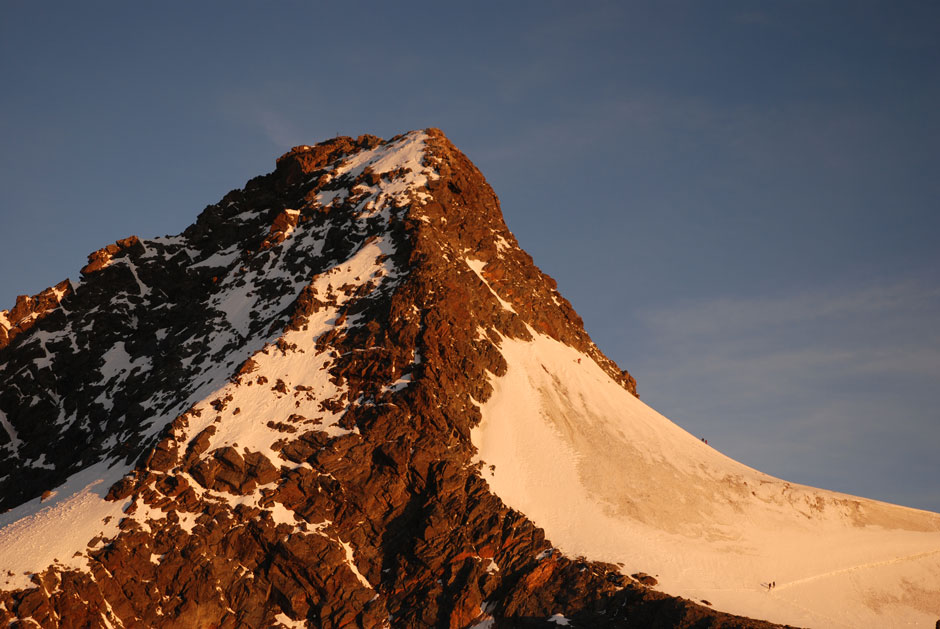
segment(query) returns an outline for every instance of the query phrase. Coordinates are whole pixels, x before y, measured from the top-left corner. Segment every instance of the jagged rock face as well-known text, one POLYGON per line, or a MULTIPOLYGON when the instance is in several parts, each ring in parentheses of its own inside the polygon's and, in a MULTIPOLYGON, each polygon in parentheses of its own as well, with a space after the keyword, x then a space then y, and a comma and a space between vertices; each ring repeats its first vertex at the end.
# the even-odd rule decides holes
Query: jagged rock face
POLYGON ((34 296, 21 295, 17 299, 13 309, 0 311, 0 349, 9 344, 15 336, 32 328, 45 315, 56 308, 61 300, 72 291, 71 282, 64 280, 55 286, 48 288, 34 296))
POLYGON ((635 395, 635 381, 595 348, 570 305, 520 248, 503 221, 496 197, 477 169, 435 129, 384 140, 367 135, 296 148, 277 160, 277 169, 210 205, 182 235, 148 240, 127 238, 90 255, 79 285, 62 284, 18 305, 0 320, 0 443, 0 499, 8 521, 41 518, 65 523, 108 512, 75 547, 48 545, 24 527, 19 544, 34 558, 27 569, 0 575, 0 619, 31 619, 42 626, 215 627, 321 626, 523 626, 543 624, 557 613, 585 626, 773 626, 721 614, 656 592, 612 566, 561 556, 539 529, 492 494, 474 462, 470 435, 495 379, 507 371, 499 341, 545 334, 577 349, 635 395), (84 474, 107 482, 74 483, 84 474))

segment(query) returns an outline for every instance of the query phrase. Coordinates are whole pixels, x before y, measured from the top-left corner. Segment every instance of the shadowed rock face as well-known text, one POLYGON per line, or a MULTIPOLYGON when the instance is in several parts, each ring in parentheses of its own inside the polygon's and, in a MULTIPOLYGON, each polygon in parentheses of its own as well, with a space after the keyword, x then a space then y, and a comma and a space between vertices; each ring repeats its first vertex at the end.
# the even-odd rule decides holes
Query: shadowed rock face
POLYGON ((492 618, 497 626, 539 626, 558 613, 580 626, 709 627, 771 627, 766 623, 733 617, 648 589, 653 577, 627 578, 614 566, 561 556, 536 526, 493 496, 473 460, 470 430, 480 421, 479 405, 492 394, 491 379, 507 372, 499 339, 530 339, 533 330, 572 346, 635 395, 635 381, 594 347, 574 310, 520 247, 502 220, 498 200, 478 170, 437 129, 391 138, 339 138, 311 147, 297 147, 277 160, 277 168, 209 206, 182 235, 148 240, 126 239, 92 254, 76 289, 64 283, 7 312, 0 338, 0 410, 5 419, 0 438, 1 507, 38 510, 35 500, 80 470, 109 461, 107 499, 122 507, 117 529, 71 549, 80 555, 35 566, 28 586, 8 575, 0 620, 31 619, 42 626, 219 627, 320 626, 470 626, 492 618))

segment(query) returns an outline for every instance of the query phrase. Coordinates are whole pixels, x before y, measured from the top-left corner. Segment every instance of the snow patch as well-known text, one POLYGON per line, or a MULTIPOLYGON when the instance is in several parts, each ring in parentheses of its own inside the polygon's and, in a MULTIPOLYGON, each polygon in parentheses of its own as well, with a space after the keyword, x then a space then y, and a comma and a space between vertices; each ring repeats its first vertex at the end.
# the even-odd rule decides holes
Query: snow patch
POLYGON ((192 264, 190 268, 211 267, 209 268, 227 267, 238 258, 240 251, 237 244, 226 249, 219 251, 196 263, 192 264))
POLYGON ((308 626, 305 620, 294 620, 282 612, 275 616, 274 620, 288 629, 304 629, 308 626))
POLYGON ((67 288, 60 289, 56 287, 52 287, 52 290, 55 297, 56 302, 60 302, 63 298, 68 290, 67 288))
POLYGON ((6 416, 4 412, 0 409, 0 424, 7 434, 10 440, 10 445, 14 453, 17 457, 19 456, 18 451, 23 442, 19 439, 18 434, 15 428, 6 416))
POLYGON ((501 234, 497 234, 495 240, 495 244, 498 252, 503 253, 503 252, 512 250, 512 246, 510 244, 501 234))
POLYGON ((351 545, 347 542, 337 539, 338 543, 343 547, 346 555, 346 562, 350 569, 364 587, 372 589, 371 585, 365 577, 361 574, 356 565, 354 559, 354 553, 351 545))
POLYGON ((135 361, 127 352, 123 341, 118 341, 115 345, 102 355, 103 363, 99 370, 103 384, 106 383, 115 377, 128 371, 135 366, 135 362, 140 362, 141 366, 150 361, 142 356, 135 361))
POLYGON ((409 373, 402 376, 390 385, 383 387, 382 394, 398 392, 404 389, 412 383, 412 374, 409 373))
MULTIPOLYGON (((138 274, 136 265, 131 260, 129 257, 123 257, 116 264, 125 264, 128 268, 133 276, 138 286, 139 294, 142 297, 149 296, 150 290, 140 279, 138 274)), ((109 265, 111 264, 110 260, 108 264, 109 265)))
POLYGON ((511 303, 508 302, 501 298, 486 279, 483 274, 483 270, 487 263, 481 260, 465 258, 465 262, 470 269, 474 272, 499 302, 505 310, 516 313, 511 303))
POLYGON ((29 467, 51 470, 55 470, 55 466, 52 464, 46 461, 46 453, 42 453, 40 457, 30 462, 29 467))
POLYGON ((285 524, 293 527, 297 526, 298 522, 293 511, 288 509, 281 503, 276 503, 266 508, 271 514, 272 519, 277 524, 285 524))

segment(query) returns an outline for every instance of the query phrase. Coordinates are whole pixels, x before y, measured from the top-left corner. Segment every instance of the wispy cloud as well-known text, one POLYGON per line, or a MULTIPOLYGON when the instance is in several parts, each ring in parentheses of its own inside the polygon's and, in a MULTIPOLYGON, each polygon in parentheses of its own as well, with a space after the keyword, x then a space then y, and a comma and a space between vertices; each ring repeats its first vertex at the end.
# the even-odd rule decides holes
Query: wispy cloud
POLYGON ((257 121, 265 136, 274 144, 279 147, 288 148, 298 142, 298 138, 302 137, 298 128, 284 115, 274 110, 261 110, 257 112, 257 121))
POLYGON ((695 433, 703 434, 729 455, 769 472, 793 480, 890 500, 896 487, 906 485, 917 506, 939 508, 916 488, 929 489, 938 468, 930 451, 940 440, 940 416, 931 400, 940 381, 940 291, 934 283, 912 280, 780 295, 744 296, 689 301, 640 313, 641 324, 647 335, 646 361, 638 371, 641 392, 649 403, 695 433), (933 468, 925 477, 924 467, 933 468))
POLYGON ((326 117, 318 114, 324 107, 316 91, 306 86, 299 87, 282 81, 270 81, 253 90, 242 88, 233 88, 220 97, 218 105, 221 114, 240 128, 266 140, 278 150, 286 150, 304 141, 311 142, 331 136, 333 132, 312 128, 311 121, 318 121, 326 117))
POLYGON ((670 307, 641 312, 640 318, 644 326, 664 347, 693 360, 707 361, 712 367, 727 366, 753 373, 779 374, 803 369, 840 368, 845 372, 927 372, 940 378, 940 333, 932 323, 940 318, 940 288, 911 280, 897 283, 880 283, 849 289, 766 296, 729 297, 682 302, 670 307))

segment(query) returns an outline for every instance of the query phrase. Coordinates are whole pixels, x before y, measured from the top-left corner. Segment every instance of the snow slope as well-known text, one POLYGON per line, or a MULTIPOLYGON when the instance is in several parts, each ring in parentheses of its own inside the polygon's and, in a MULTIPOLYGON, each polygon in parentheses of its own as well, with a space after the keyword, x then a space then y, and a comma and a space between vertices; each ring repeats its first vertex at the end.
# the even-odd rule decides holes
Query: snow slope
POLYGON ((471 434, 488 483, 497 495, 545 529, 547 537, 564 553, 619 564, 626 575, 641 571, 656 575, 664 592, 710 603, 717 609, 756 618, 810 627, 933 627, 940 614, 940 515, 794 484, 763 474, 728 458, 685 431, 624 390, 587 357, 572 348, 533 332, 533 342, 504 339, 500 348, 509 366, 506 376, 493 379, 494 394, 483 407, 483 422, 471 434))
POLYGON ((87 563, 86 546, 94 548, 104 539, 115 535, 127 504, 123 501, 106 501, 104 497, 109 489, 128 469, 124 466, 111 467, 103 462, 80 471, 44 499, 37 498, 0 515, 0 566, 4 570, 0 577, 0 584, 9 589, 30 587, 32 575, 51 565, 62 568, 85 569, 87 563))

